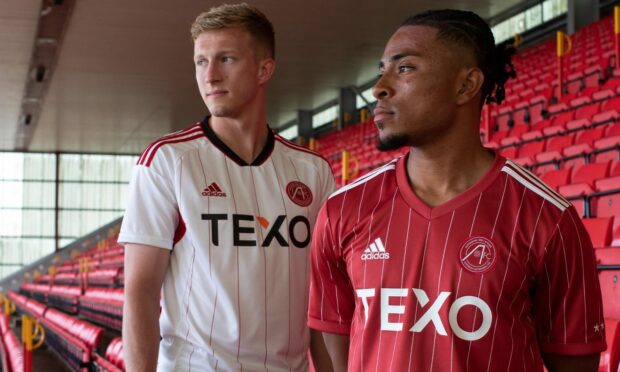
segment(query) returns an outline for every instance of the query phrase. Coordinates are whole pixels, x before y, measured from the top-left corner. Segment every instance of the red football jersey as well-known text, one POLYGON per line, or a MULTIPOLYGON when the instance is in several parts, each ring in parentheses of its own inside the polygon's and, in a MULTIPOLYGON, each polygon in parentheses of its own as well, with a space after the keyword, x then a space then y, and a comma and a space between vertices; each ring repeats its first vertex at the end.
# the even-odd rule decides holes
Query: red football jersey
POLYGON ((349 371, 542 371, 541 353, 576 355, 598 353, 606 348, 600 290, 592 244, 573 206, 530 173, 498 155, 491 169, 474 186, 442 205, 431 208, 419 199, 409 185, 406 170, 407 156, 391 162, 333 193, 320 211, 313 236, 309 320, 309 327, 325 332, 350 335, 349 371))

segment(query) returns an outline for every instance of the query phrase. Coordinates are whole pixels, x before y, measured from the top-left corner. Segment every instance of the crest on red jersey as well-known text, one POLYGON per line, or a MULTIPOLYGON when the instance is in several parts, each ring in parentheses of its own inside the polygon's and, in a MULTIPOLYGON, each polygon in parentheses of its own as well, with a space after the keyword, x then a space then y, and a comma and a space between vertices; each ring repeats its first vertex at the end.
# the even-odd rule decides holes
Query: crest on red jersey
POLYGON ((496 249, 493 243, 489 239, 482 237, 471 237, 461 247, 459 254, 459 260, 464 269, 472 273, 483 274, 492 269, 495 264, 497 257, 496 249))
POLYGON ((309 187, 303 183, 298 181, 292 181, 287 184, 286 189, 287 194, 292 201, 297 204, 303 207, 307 207, 312 203, 313 199, 313 195, 309 187))

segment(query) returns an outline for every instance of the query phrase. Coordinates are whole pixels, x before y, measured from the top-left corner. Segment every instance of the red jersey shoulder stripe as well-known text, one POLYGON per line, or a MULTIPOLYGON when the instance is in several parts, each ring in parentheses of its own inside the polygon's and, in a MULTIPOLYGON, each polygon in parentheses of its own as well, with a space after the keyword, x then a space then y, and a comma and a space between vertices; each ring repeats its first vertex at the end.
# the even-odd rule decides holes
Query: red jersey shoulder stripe
POLYGON ((508 160, 501 170, 506 173, 521 184, 531 191, 532 191, 554 205, 559 209, 563 211, 571 205, 567 200, 546 185, 535 176, 512 162, 508 160))
POLYGON ((363 176, 351 183, 347 185, 342 187, 331 194, 328 198, 329 199, 342 193, 343 192, 350 190, 367 182, 379 175, 387 171, 391 170, 395 170, 396 166, 395 164, 399 158, 397 158, 374 170, 363 176))
POLYGON ((201 127, 197 126, 177 134, 166 136, 152 143, 144 152, 139 159, 137 164, 149 166, 157 151, 161 146, 166 144, 184 142, 192 140, 197 138, 204 137, 204 134, 201 127))
POLYGON ((283 138, 276 133, 274 133, 275 135, 275 139, 284 145, 295 150, 307 153, 311 155, 313 155, 322 159, 329 165, 329 161, 322 155, 316 152, 302 146, 295 144, 292 142, 283 138))
POLYGON ((196 132, 199 127, 200 129, 200 123, 196 124, 182 130, 168 134, 151 143, 143 152, 137 162, 137 164, 142 164, 148 156, 151 150, 161 142, 170 139, 175 138, 192 133, 196 132))
POLYGON ((144 165, 148 167, 149 167, 158 149, 162 146, 168 144, 178 143, 191 141, 202 137, 205 137, 204 133, 200 132, 201 133, 195 133, 191 136, 187 137, 183 137, 171 139, 158 143, 149 156, 144 165))

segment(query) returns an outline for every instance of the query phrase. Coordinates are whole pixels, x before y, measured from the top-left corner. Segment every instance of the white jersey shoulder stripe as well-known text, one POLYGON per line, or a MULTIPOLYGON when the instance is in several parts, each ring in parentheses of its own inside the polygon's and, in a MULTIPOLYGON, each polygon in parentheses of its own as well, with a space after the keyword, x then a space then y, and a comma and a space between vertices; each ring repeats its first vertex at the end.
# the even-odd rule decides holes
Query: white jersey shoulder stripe
POLYGON ((550 194, 536 185, 526 176, 521 174, 514 169, 508 166, 504 166, 501 170, 509 175, 520 183, 527 188, 535 193, 555 206, 563 212, 570 204, 562 198, 550 194))
POLYGON ((387 171, 396 169, 395 162, 399 159, 394 159, 388 163, 365 175, 361 177, 352 183, 342 187, 331 194, 328 198, 329 199, 339 194, 347 191, 365 183, 379 175, 387 171))
POLYGON ((511 167, 540 188, 542 190, 546 191, 550 195, 554 197, 560 201, 568 207, 572 204, 561 195, 538 178, 535 174, 528 170, 524 168, 509 160, 507 160, 507 165, 511 167))

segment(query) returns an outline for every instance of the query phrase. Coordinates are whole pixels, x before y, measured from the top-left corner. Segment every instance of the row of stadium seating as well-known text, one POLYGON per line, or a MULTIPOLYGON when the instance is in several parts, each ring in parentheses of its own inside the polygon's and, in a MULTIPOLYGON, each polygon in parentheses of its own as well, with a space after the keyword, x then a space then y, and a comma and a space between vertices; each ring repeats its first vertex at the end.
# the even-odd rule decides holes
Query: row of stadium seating
POLYGON ((40 322, 46 333, 45 342, 71 370, 116 371, 124 370, 121 338, 117 337, 107 347, 105 357, 96 353, 97 347, 103 347, 102 340, 104 329, 94 324, 99 324, 114 334, 120 335, 122 324, 122 308, 124 300, 123 280, 118 280, 122 272, 122 263, 124 255, 124 248, 116 243, 116 235, 98 242, 91 248, 79 254, 72 254, 72 258, 57 266, 63 270, 56 270, 56 274, 35 277, 32 282, 24 281, 20 287, 20 294, 9 291, 8 296, 15 304, 18 313, 27 314, 40 322), (93 262, 104 263, 104 267, 90 271, 93 262), (105 265, 110 262, 117 262, 112 265, 105 265))
POLYGON ((4 314, 0 314, 0 346, 2 366, 10 372, 24 371, 23 347, 11 329, 8 316, 4 314))
POLYGON ((45 331, 45 343, 73 370, 87 371, 93 359, 92 355, 103 334, 103 329, 57 310, 46 306, 34 300, 10 291, 7 296, 15 303, 18 313, 25 313, 38 321, 43 327, 45 331))
POLYGON ((124 361, 122 354, 123 350, 122 340, 120 337, 112 340, 108 346, 105 353, 105 357, 95 354, 95 358, 93 362, 93 368, 94 372, 121 372, 125 370, 125 366, 124 361))
MULTIPOLYGON (((86 321, 70 315, 25 296, 9 291, 8 296, 15 304, 19 313, 24 313, 39 321, 45 330, 46 344, 73 370, 87 371, 93 369, 97 371, 116 371, 125 369, 122 354, 122 342, 120 338, 114 339, 108 346, 104 358, 97 354, 97 349, 104 332, 103 328, 94 325, 86 321)), ((101 295, 95 293, 95 297, 101 295)))

